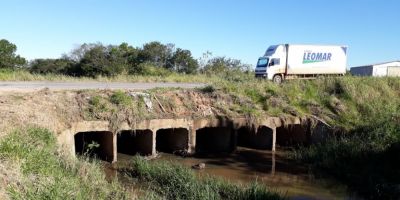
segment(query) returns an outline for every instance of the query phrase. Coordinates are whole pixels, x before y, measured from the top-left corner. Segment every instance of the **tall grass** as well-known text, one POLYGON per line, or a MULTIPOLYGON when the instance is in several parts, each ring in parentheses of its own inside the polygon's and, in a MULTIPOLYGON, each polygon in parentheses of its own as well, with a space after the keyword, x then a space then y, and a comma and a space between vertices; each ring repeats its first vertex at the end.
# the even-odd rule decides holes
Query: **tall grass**
POLYGON ((336 102, 340 102, 340 109, 336 108, 329 101, 326 107, 332 111, 334 118, 331 120, 338 125, 345 128, 345 134, 334 137, 322 144, 317 144, 299 149, 295 150, 292 156, 295 160, 311 164, 318 171, 330 174, 347 184, 362 196, 369 199, 400 199, 400 158, 398 153, 400 145, 400 79, 392 78, 344 78, 346 79, 335 80, 329 87, 325 86, 330 91, 334 91, 336 102))
POLYGON ((197 177, 193 171, 186 167, 168 162, 149 162, 140 157, 135 157, 132 163, 132 168, 128 171, 131 176, 136 177, 143 183, 144 183, 152 190, 165 199, 178 200, 195 200, 218 199, 236 200, 255 199, 253 200, 260 199, 266 200, 271 199, 284 199, 282 196, 275 192, 270 191, 264 186, 254 183, 250 185, 241 185, 229 183, 222 180, 209 177, 197 177))
POLYGON ((98 76, 94 78, 90 77, 77 77, 59 74, 39 74, 31 73, 26 70, 14 70, 0 69, 0 81, 67 81, 71 82, 88 81, 114 82, 197 82, 206 83, 211 81, 217 81, 220 77, 200 74, 196 75, 182 74, 172 72, 167 74, 159 75, 131 75, 123 74, 112 76, 98 76))
POLYGON ((7 188, 8 194, 11 199, 30 199, 34 200, 41 199, 126 199, 130 198, 120 184, 114 181, 110 182, 106 181, 104 173, 99 163, 82 160, 70 159, 64 156, 57 150, 56 141, 54 134, 44 129, 38 128, 30 128, 26 130, 19 130, 12 133, 3 138, 0 143, 0 161, 15 162, 19 167, 20 175, 17 179, 18 182, 10 184, 7 188))

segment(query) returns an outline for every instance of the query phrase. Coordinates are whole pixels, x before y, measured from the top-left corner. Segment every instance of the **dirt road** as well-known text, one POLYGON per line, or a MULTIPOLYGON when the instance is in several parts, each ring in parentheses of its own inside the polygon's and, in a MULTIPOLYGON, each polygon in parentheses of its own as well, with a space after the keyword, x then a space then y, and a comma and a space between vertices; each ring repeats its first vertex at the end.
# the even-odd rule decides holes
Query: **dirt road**
POLYGON ((206 84, 198 83, 133 83, 111 82, 58 82, 34 81, 22 82, 0 81, 0 91, 33 91, 40 90, 46 88, 53 90, 71 90, 94 89, 122 89, 143 90, 157 88, 193 88, 202 87, 206 84))

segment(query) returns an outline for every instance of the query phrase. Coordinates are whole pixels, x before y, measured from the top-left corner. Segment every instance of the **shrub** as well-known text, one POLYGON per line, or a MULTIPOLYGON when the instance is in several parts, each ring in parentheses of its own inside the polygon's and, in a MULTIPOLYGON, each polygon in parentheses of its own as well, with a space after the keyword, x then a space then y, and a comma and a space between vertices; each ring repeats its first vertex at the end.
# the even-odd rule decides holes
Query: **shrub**
POLYGON ((130 96, 123 91, 119 90, 117 90, 111 95, 110 100, 113 103, 117 105, 124 106, 128 106, 132 105, 133 100, 132 99, 130 96))

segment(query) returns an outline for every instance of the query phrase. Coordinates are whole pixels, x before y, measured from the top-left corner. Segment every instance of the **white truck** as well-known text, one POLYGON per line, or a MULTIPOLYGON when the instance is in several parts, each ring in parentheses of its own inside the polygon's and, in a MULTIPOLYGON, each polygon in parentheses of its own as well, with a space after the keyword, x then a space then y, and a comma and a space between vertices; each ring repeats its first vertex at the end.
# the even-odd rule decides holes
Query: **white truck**
POLYGON ((347 46, 321 45, 306 45, 284 44, 270 46, 266 51, 264 56, 259 58, 255 71, 255 76, 258 77, 266 78, 276 83, 280 83, 286 79, 314 78, 319 76, 332 75, 343 75, 346 73, 347 53, 347 46))

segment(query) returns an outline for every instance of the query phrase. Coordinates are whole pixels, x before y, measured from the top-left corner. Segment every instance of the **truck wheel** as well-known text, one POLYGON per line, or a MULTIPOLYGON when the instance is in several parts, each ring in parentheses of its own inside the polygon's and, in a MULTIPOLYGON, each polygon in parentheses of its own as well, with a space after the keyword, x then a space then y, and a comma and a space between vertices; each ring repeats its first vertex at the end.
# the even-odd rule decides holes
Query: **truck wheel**
POLYGON ((277 84, 281 84, 283 80, 281 75, 275 75, 273 78, 273 82, 277 84))

